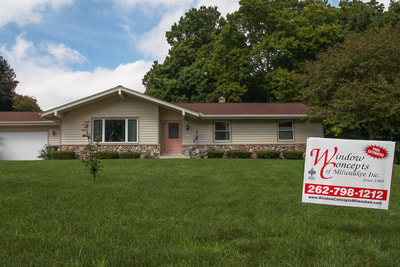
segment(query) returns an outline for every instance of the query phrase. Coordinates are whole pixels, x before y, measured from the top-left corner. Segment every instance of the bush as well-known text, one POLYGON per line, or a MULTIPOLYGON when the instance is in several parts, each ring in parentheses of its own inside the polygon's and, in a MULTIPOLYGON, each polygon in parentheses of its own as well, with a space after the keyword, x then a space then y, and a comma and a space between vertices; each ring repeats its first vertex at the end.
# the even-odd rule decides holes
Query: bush
POLYGON ((303 157, 303 152, 301 151, 284 151, 283 154, 284 159, 302 159, 303 157))
POLYGON ((230 158, 251 158, 251 152, 240 150, 232 150, 227 152, 227 157, 230 158))
POLYGON ((122 159, 138 159, 140 157, 140 153, 136 152, 123 152, 119 153, 119 158, 122 159))
POLYGON ((275 159, 279 158, 280 152, 281 151, 258 151, 256 152, 257 158, 262 159, 275 159))
POLYGON ((100 151, 102 152, 98 152, 97 155, 98 159, 118 159, 119 157, 119 153, 115 151, 100 151))
POLYGON ((208 158, 223 158, 224 153, 223 151, 215 150, 209 150, 211 151, 207 151, 208 158))
POLYGON ((50 158, 56 160, 64 160, 75 159, 75 152, 73 151, 53 151, 55 152, 50 152, 50 158))

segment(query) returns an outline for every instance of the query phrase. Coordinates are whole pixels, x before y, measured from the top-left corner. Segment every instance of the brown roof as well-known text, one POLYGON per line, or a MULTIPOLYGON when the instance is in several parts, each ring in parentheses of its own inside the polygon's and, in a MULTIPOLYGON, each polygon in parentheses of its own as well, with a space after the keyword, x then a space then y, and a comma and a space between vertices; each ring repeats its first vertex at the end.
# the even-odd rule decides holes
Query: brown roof
POLYGON ((50 121, 46 119, 45 118, 41 117, 40 112, 0 112, 0 122, 33 122, 46 121, 50 121))
POLYGON ((176 105, 201 113, 204 115, 307 115, 307 106, 301 103, 177 103, 176 105))

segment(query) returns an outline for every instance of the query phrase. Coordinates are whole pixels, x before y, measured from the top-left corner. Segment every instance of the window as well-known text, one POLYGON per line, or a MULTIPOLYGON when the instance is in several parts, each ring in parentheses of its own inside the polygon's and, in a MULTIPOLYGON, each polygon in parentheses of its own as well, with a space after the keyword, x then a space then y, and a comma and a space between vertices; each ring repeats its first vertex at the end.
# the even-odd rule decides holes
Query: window
POLYGON ((218 121, 214 123, 214 140, 217 141, 230 141, 230 122, 226 121, 218 121))
POLYGON ((280 121, 278 124, 278 140, 281 141, 293 141, 294 139, 293 122, 291 121, 280 121))
POLYGON ((138 140, 137 135, 138 137, 137 125, 138 119, 93 119, 93 141, 106 142, 137 142, 138 140))

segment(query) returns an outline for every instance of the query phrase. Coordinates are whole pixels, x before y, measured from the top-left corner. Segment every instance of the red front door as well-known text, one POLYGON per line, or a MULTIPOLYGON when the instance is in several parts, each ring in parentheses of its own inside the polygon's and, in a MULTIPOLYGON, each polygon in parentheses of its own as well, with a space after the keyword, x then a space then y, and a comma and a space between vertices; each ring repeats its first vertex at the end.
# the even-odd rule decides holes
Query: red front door
POLYGON ((181 122, 179 121, 164 121, 162 122, 161 123, 161 145, 162 153, 181 153, 181 122))

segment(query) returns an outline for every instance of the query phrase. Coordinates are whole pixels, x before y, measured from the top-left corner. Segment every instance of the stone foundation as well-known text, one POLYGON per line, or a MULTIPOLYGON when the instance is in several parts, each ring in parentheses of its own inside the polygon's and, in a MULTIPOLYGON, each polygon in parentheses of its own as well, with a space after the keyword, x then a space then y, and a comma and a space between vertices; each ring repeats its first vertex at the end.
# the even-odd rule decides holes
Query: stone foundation
MULTIPOLYGON (((141 154, 141 158, 159 158, 161 150, 159 145, 118 145, 100 144, 99 147, 99 151, 105 151, 128 152, 138 152, 141 154)), ((57 147, 59 151, 74 151, 76 155, 80 158, 85 147, 85 145, 61 145, 57 147)))
POLYGON ((264 144, 260 145, 185 145, 182 146, 182 154, 185 154, 187 149, 188 150, 190 157, 195 159, 199 155, 195 153, 198 148, 199 154, 206 151, 215 150, 223 151, 225 159, 227 155, 227 151, 234 150, 241 150, 248 151, 252 153, 252 158, 257 158, 256 153, 258 151, 280 151, 282 156, 282 151, 301 151, 305 152, 306 148, 306 144, 264 144))

